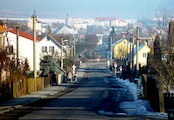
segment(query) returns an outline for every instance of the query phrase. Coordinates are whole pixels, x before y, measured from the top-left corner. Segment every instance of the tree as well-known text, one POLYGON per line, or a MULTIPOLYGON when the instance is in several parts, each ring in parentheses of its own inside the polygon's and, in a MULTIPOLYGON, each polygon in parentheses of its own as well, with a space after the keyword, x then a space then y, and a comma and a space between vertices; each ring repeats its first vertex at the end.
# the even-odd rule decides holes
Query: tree
POLYGON ((29 71, 30 69, 29 63, 27 58, 26 57, 24 64, 24 71, 29 71))
POLYGON ((40 66, 41 64, 42 75, 45 76, 46 76, 51 73, 56 73, 54 72, 59 73, 61 73, 61 70, 58 66, 53 58, 53 56, 47 55, 46 56, 45 55, 41 61, 40 66))
POLYGON ((151 67, 151 71, 154 71, 150 73, 154 75, 158 82, 159 87, 160 86, 159 88, 164 89, 168 92, 170 92, 171 86, 174 79, 174 59, 169 58, 168 57, 166 61, 162 61, 161 58, 161 47, 159 43, 159 37, 157 36, 154 43, 154 53, 152 58, 151 59, 147 59, 149 60, 148 62, 151 67))
POLYGON ((5 72, 6 75, 4 79, 9 83, 14 81, 18 81, 26 77, 26 75, 24 67, 25 65, 24 66, 24 61, 21 60, 23 59, 17 59, 13 56, 10 57, 7 53, 6 50, 0 50, 0 57, 1 55, 0 64, 0 74, 2 71, 5 72))
POLYGON ((161 61, 162 54, 161 56, 162 53, 162 50, 161 49, 159 36, 157 35, 154 42, 154 56, 153 56, 155 60, 160 61, 161 61))

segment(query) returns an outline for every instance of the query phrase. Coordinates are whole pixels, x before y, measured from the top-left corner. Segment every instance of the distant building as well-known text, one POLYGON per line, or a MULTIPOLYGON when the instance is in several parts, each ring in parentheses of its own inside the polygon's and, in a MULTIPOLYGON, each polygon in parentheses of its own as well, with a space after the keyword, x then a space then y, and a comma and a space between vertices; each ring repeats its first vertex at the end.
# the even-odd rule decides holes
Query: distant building
POLYGON ((110 26, 108 27, 121 26, 119 27, 123 26, 127 26, 128 24, 129 23, 124 20, 119 20, 118 18, 114 17, 97 17, 95 20, 95 25, 100 26, 110 26))
POLYGON ((98 42, 97 45, 102 45, 103 35, 101 34, 96 34, 97 38, 98 38, 98 42))
MULTIPOLYGON (((38 19, 38 18, 37 16, 36 23, 36 30, 39 36, 40 35, 41 35, 42 30, 41 29, 41 23, 38 19)), ((34 18, 30 17, 27 24, 29 29, 32 30, 33 30, 33 19, 34 18)))
POLYGON ((82 28, 86 30, 87 30, 87 25, 89 24, 84 21, 82 20, 84 19, 72 19, 67 13, 67 16, 65 20, 65 25, 68 26, 72 27, 78 30, 80 30, 82 28))
POLYGON ((78 30, 76 30, 72 28, 68 28, 67 26, 64 26, 60 29, 55 30, 53 34, 56 35, 71 35, 79 33, 76 31, 78 30))

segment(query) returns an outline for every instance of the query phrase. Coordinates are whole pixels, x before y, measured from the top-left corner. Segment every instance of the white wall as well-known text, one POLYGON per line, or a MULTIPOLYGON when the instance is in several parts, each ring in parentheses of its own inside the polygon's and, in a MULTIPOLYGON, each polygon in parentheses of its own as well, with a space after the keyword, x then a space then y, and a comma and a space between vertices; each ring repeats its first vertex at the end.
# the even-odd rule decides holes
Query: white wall
MULTIPOLYGON (((45 38, 43 38, 39 43, 38 42, 39 46, 38 48, 40 52, 39 55, 41 59, 44 55, 52 55, 51 51, 50 53, 49 51, 49 47, 52 46, 54 47, 54 54, 55 52, 58 53, 58 56, 61 57, 61 48, 60 48, 50 39, 49 41, 46 36, 45 38), (42 46, 46 46, 47 47, 47 51, 49 52, 45 53, 47 52, 42 52, 41 50, 42 46)), ((63 51, 63 55, 65 58, 65 54, 63 51)))
MULTIPOLYGON (((23 59, 27 58, 30 66, 30 70, 33 70, 33 40, 32 40, 19 36, 19 58, 23 58, 23 59)), ((52 40, 48 40, 46 36, 45 38, 40 41, 36 43, 36 69, 37 71, 40 70, 40 60, 43 56, 44 55, 49 55, 47 54, 51 55, 51 53, 50 52, 46 53, 42 53, 41 48, 43 46, 47 46, 47 50, 49 51, 49 46, 54 46, 54 52, 58 52, 59 56, 61 56, 61 48, 58 47, 57 44, 55 44, 52 40)), ((16 55, 16 34, 9 32, 8 31, 8 35, 9 45, 12 45, 13 46, 13 50, 16 55)), ((65 58, 65 54, 63 51, 63 55, 65 58)), ((7 46, 7 43, 6 44, 7 46)))
MULTIPOLYGON (((19 58, 27 58, 30 66, 30 70, 33 70, 33 40, 28 39, 21 36, 19 36, 19 58)), ((8 40, 10 45, 13 45, 13 50, 16 55, 16 34, 9 32, 8 33, 8 40)), ((39 57, 37 57, 36 62, 36 69, 38 70, 40 69, 40 65, 39 64, 40 60, 37 58, 39 57)), ((38 55, 39 51, 37 49, 36 51, 36 56, 39 56, 38 55)), ((38 46, 38 44, 36 44, 36 49, 38 46)))

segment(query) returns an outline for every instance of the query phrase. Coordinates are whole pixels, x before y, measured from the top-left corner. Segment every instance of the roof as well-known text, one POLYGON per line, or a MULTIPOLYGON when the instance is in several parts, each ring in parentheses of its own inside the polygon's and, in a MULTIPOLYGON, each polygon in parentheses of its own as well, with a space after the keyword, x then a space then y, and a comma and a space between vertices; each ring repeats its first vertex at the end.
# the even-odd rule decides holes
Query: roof
POLYGON ((122 22, 127 22, 124 20, 119 20, 122 22))
POLYGON ((125 39, 126 41, 126 38, 121 38, 121 39, 111 45, 114 46, 116 45, 125 39))
MULTIPOLYGON (((139 51, 142 49, 144 49, 142 48, 146 46, 150 49, 147 45, 143 44, 142 43, 139 47, 139 51)), ((137 51, 136 52, 137 47, 135 47, 134 50, 134 57, 136 55, 137 51)))
MULTIPOLYGON (((61 45, 57 40, 56 41, 54 37, 48 34, 46 35, 44 35, 46 36, 42 38, 42 40, 46 37, 48 37, 52 39, 55 44, 57 44, 61 49, 61 45)), ((65 47, 64 49, 63 47, 63 51, 66 53, 65 47)))
POLYGON ((174 21, 170 21, 169 23, 174 23, 174 21))
POLYGON ((55 34, 78 34, 76 33, 78 32, 73 29, 68 28, 67 26, 63 26, 60 30, 55 32, 55 34))
MULTIPOLYGON (((31 35, 27 33, 23 32, 19 30, 19 36, 21 36, 28 39, 33 40, 33 35, 31 35)), ((9 26, 8 31, 12 33, 17 34, 17 32, 15 28, 11 27, 10 28, 9 26)), ((37 41, 39 41, 41 39, 37 37, 36 40, 37 41)))
POLYGON ((1 24, 0 27, 0 32, 3 32, 8 30, 6 29, 5 29, 1 24))
POLYGON ((95 18, 95 20, 102 21, 114 20, 118 20, 118 18, 114 17, 99 17, 95 18))

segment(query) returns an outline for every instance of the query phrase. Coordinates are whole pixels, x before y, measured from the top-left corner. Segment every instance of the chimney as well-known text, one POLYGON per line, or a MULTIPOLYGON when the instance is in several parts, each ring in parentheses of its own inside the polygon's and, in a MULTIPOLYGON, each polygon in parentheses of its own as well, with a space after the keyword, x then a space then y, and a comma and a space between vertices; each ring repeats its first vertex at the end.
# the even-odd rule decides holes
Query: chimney
POLYGON ((52 33, 51 30, 49 30, 49 34, 51 37, 52 33))

